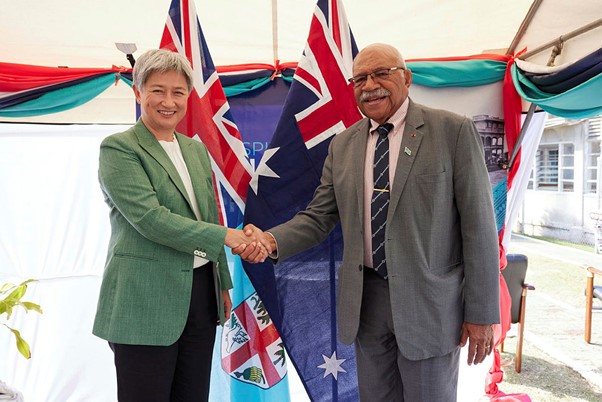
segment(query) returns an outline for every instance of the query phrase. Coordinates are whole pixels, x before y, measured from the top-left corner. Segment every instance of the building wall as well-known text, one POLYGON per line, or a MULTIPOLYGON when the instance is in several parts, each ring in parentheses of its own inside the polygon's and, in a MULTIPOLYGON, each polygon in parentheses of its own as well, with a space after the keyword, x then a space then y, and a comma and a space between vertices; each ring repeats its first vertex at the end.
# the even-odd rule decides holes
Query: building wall
POLYGON ((549 118, 540 143, 531 181, 527 190, 514 230, 529 235, 546 236, 583 244, 595 245, 596 221, 591 216, 602 209, 602 195, 600 191, 600 163, 592 167, 599 155, 600 133, 600 117, 593 123, 587 120, 581 121, 570 121, 558 118, 549 118), (554 162, 548 157, 558 150, 556 166, 558 174, 556 187, 553 183, 555 179, 547 173, 554 171, 554 162))

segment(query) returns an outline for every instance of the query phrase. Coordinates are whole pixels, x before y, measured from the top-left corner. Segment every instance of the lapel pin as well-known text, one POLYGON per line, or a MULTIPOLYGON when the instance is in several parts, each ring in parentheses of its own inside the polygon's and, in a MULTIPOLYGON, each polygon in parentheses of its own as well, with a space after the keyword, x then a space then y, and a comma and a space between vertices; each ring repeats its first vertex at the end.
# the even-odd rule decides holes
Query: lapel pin
POLYGON ((411 152, 412 153, 410 149, 407 147, 406 146, 404 151, 407 155, 411 156, 411 152))
POLYGON ((416 135, 417 134, 413 133, 412 132, 411 137, 415 137, 416 135))

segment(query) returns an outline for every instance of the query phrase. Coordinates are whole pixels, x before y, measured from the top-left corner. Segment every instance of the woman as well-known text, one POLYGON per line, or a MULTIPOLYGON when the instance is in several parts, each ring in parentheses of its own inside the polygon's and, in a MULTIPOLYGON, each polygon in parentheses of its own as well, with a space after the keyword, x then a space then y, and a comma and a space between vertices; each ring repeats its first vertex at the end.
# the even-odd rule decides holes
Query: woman
MULTIPOLYGON (((174 131, 176 126, 186 113, 188 97, 193 85, 192 69, 185 57, 165 50, 151 50, 139 57, 133 72, 133 88, 142 116, 132 128, 108 137, 101 143, 99 181, 109 208, 112 232, 93 331, 95 335, 107 340, 114 353, 119 401, 202 401, 208 399, 212 352, 215 339, 215 327, 229 318, 232 306, 228 290, 232 286, 223 245, 234 247, 244 244, 257 244, 239 231, 220 226, 212 181, 210 160, 203 144, 174 131)), ((260 260, 264 253, 258 245, 256 254, 260 260)))

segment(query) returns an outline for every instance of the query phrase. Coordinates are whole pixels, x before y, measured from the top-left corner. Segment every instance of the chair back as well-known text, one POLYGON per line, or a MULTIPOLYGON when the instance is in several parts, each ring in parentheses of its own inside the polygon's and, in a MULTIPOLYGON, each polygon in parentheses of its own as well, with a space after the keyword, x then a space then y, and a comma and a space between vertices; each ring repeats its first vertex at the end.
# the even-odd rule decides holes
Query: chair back
POLYGON ((506 256, 508 264, 501 272, 506 282, 512 302, 511 309, 511 318, 513 324, 519 322, 522 290, 525 280, 528 264, 528 259, 526 255, 518 254, 509 254, 506 256))

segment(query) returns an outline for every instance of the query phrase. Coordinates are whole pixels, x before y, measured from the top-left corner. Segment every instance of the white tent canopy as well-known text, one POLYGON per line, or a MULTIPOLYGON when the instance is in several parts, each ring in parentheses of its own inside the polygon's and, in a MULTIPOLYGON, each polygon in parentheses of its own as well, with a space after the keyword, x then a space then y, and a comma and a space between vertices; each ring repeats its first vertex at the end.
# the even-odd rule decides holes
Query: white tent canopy
MULTIPOLYGON (((408 59, 471 55, 486 52, 506 53, 531 8, 535 14, 513 50, 532 49, 601 18, 600 0, 580 0, 574 3, 563 0, 448 0, 345 0, 343 3, 359 49, 372 42, 385 42, 397 46, 408 59)), ((50 66, 93 67, 109 68, 112 64, 129 66, 124 54, 115 47, 116 42, 136 43, 138 50, 134 56, 148 49, 158 47, 167 16, 170 0, 132 0, 125 2, 87 2, 78 4, 65 0, 41 1, 24 0, 17 2, 4 2, 0 16, 0 31, 3 39, 0 43, 0 60, 6 62, 50 66)), ((283 61, 297 61, 304 48, 316 0, 223 0, 211 2, 196 0, 197 13, 215 64, 220 65, 247 63, 274 63, 276 59, 283 61)), ((25 119, 4 119, 8 121, 107 123, 132 123, 134 119, 133 96, 125 84, 109 89, 95 100, 72 111, 25 119)), ((560 64, 576 60, 598 48, 602 42, 602 27, 568 41, 555 64, 560 64)), ((545 51, 533 56, 530 60, 545 65, 550 51, 545 51)))
MULTIPOLYGON (((87 2, 75 7, 73 1, 57 0, 43 2, 26 0, 9 4, 3 8, 0 27, 4 32, 1 50, 3 61, 54 66, 65 65, 73 67, 102 67, 127 63, 124 57, 115 47, 114 42, 135 42, 141 51, 158 46, 166 20, 170 0, 133 0, 126 2, 87 2)), ((436 0, 375 0, 368 2, 360 0, 348 0, 343 2, 353 32, 360 47, 372 42, 389 42, 400 47, 408 58, 461 55, 481 52, 485 49, 508 47, 531 3, 527 0, 491 0, 486 2, 475 0, 440 1, 436 0)), ((283 61, 297 61, 304 47, 316 0, 228 0, 212 1, 196 0, 198 16, 216 65, 256 62, 274 63, 273 12, 278 36, 276 57, 283 61)))

